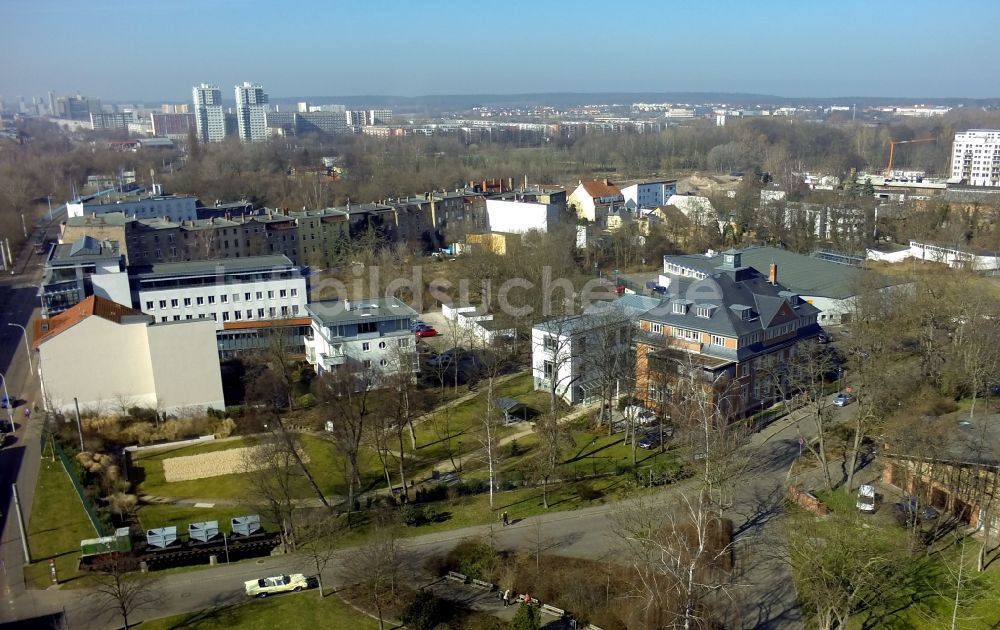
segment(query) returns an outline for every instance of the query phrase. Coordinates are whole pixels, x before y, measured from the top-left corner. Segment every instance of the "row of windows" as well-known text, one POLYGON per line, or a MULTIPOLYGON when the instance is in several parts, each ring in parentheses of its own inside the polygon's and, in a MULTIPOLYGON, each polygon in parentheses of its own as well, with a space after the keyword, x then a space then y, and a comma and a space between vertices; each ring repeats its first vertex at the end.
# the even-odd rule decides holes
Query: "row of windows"
MULTIPOLYGON (((194 299, 194 304, 200 306, 205 304, 207 299, 207 304, 216 304, 216 295, 210 295, 208 296, 199 296, 194 299)), ((243 292, 243 297, 244 301, 252 301, 255 294, 257 300, 264 299, 265 291, 243 292)), ((297 288, 281 289, 277 292, 279 298, 295 297, 298 295, 297 288)), ((169 308, 178 308, 182 302, 179 298, 169 299, 169 308)), ((158 301, 146 300, 146 311, 155 310, 158 301)), ((223 294, 218 296, 219 303, 229 303, 229 294, 223 294)), ((159 309, 164 309, 168 308, 168 300, 158 300, 159 309)), ((183 298, 183 306, 187 307, 192 306, 192 298, 183 298)), ((266 292, 268 299, 274 299, 277 293, 273 289, 266 292)), ((232 302, 241 302, 239 293, 232 293, 232 302)))
MULTIPOLYGON (((278 307, 260 308, 256 309, 256 319, 273 319, 278 317, 279 313, 281 317, 297 316, 301 310, 296 304, 290 307, 286 306, 278 307)), ((221 320, 224 322, 233 321, 251 320, 255 319, 253 309, 248 309, 244 311, 237 310, 232 312, 226 311, 221 312, 221 320)), ((160 322, 175 321, 181 321, 181 315, 160 316, 160 322)), ((210 316, 214 321, 219 321, 219 315, 216 313, 211 313, 204 316, 206 317, 210 316)), ((183 319, 188 320, 194 319, 194 315, 188 314, 183 319)))

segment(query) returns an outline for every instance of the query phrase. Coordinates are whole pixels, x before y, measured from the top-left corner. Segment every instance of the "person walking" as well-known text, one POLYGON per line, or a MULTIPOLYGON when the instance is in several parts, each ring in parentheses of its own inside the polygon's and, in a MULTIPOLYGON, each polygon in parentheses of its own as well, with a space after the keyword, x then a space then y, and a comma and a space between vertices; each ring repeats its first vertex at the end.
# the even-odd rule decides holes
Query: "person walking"
POLYGON ((503 596, 503 601, 504 607, 508 607, 510 602, 510 589, 508 589, 504 591, 503 596))
POLYGON ((504 528, 505 527, 509 524, 509 519, 508 514, 505 510, 502 515, 502 520, 504 528))

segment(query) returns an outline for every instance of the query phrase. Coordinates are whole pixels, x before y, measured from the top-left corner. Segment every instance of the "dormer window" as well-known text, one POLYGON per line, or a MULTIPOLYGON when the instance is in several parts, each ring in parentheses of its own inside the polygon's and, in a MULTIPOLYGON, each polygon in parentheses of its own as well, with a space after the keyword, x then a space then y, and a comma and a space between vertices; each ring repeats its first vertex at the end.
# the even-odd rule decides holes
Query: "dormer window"
POLYGON ((712 315, 716 307, 713 305, 696 305, 695 309, 695 313, 697 317, 706 318, 710 318, 712 315))
POLYGON ((799 295, 795 293, 788 291, 780 291, 779 296, 785 299, 788 303, 788 304, 794 308, 798 308, 801 304, 801 300, 799 295))
POLYGON ((686 314, 686 304, 676 302, 672 304, 672 312, 675 314, 686 314))

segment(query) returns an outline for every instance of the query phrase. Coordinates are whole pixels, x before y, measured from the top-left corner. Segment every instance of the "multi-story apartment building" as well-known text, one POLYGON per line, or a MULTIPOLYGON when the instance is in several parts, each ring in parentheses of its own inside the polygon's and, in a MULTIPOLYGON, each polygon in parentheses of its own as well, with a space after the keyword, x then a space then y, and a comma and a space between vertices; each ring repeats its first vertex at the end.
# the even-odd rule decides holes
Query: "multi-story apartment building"
POLYGON ((371 109, 366 112, 365 120, 365 124, 370 125, 387 125, 392 123, 392 109, 381 108, 379 109, 371 109))
MULTIPOLYGON (((617 381, 634 376, 625 369, 601 369, 608 366, 608 355, 633 352, 634 331, 640 315, 659 305, 660 299, 636 295, 626 295, 612 302, 595 304, 583 314, 551 319, 534 326, 532 330, 532 369, 534 389, 551 392, 554 386, 556 395, 569 404, 588 403, 598 400, 605 385, 602 381, 613 377, 616 382, 613 389, 616 394, 622 391, 617 381)), ((622 358, 619 364, 622 368, 632 365, 632 359, 622 358)))
POLYGON ((266 120, 266 113, 268 109, 268 96, 260 85, 246 82, 235 87, 236 110, 238 135, 243 142, 259 142, 267 139, 268 135, 266 120))
POLYGON ((415 347, 415 338, 410 328, 418 313, 394 297, 359 300, 336 300, 308 303, 307 310, 312 320, 310 337, 305 340, 306 358, 319 374, 341 370, 358 373, 370 370, 373 375, 403 372, 414 373, 419 369, 415 347))
POLYGON ((221 142, 227 135, 225 115, 223 109, 220 89, 216 86, 203 83, 198 86, 193 87, 193 101, 196 126, 198 137, 203 142, 221 142))
POLYGON ((128 130, 129 124, 135 122, 133 111, 112 113, 104 112, 90 112, 91 127, 95 130, 128 130))
POLYGON ((660 180, 654 181, 637 183, 621 188, 621 192, 624 199, 625 207, 632 211, 663 206, 671 196, 676 194, 677 180, 660 180))
POLYGON ((671 282, 671 294, 660 305, 638 317, 641 331, 636 348, 636 394, 650 408, 665 415, 676 400, 675 394, 682 379, 710 396, 716 412, 725 417, 741 416, 775 400, 783 392, 782 381, 788 374, 783 368, 792 363, 799 343, 821 333, 817 320, 819 310, 777 282, 777 266, 772 266, 767 276, 743 264, 740 251, 724 251, 722 263, 710 273, 689 283, 680 275, 671 282))
POLYGON ((952 178, 959 178, 974 186, 1000 186, 1000 129, 975 129, 955 134, 952 155, 952 178))
POLYGON ((285 111, 281 112, 267 111, 265 115, 265 123, 268 130, 280 129, 283 134, 300 136, 310 134, 333 135, 342 135, 350 132, 343 112, 327 111, 297 112, 285 111))
POLYGON ((605 224, 608 214, 616 212, 624 206, 624 198, 620 189, 606 178, 602 180, 580 181, 578 187, 567 197, 567 203, 574 207, 578 218, 601 224, 605 224))
POLYGON ((190 131, 198 129, 196 115, 192 113, 154 113, 151 114, 152 132, 154 136, 171 138, 172 139, 185 139, 190 131))
POLYGON ((197 219, 197 198, 189 195, 166 195, 160 193, 159 186, 155 184, 153 192, 148 192, 144 189, 87 200, 76 200, 67 203, 67 218, 98 215, 117 212, 129 217, 140 219, 147 218, 167 218, 173 221, 188 221, 197 219))

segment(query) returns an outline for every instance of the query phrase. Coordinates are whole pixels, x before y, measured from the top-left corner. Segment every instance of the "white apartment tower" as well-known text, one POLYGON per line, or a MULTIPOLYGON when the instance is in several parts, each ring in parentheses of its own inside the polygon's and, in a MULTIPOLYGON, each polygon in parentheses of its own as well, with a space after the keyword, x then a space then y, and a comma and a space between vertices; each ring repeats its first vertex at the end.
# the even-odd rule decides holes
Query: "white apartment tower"
POLYGON ((955 134, 953 145, 951 178, 961 178, 971 185, 978 186, 1000 186, 1000 129, 979 129, 955 134))
POLYGON ((203 142, 221 142, 225 137, 225 118, 222 106, 221 93, 217 86, 203 83, 193 88, 193 101, 197 133, 199 138, 203 142))
POLYGON ((261 86, 247 82, 235 87, 236 109, 238 135, 243 142, 259 142, 267 139, 268 135, 265 114, 268 110, 268 96, 263 90, 261 86))

